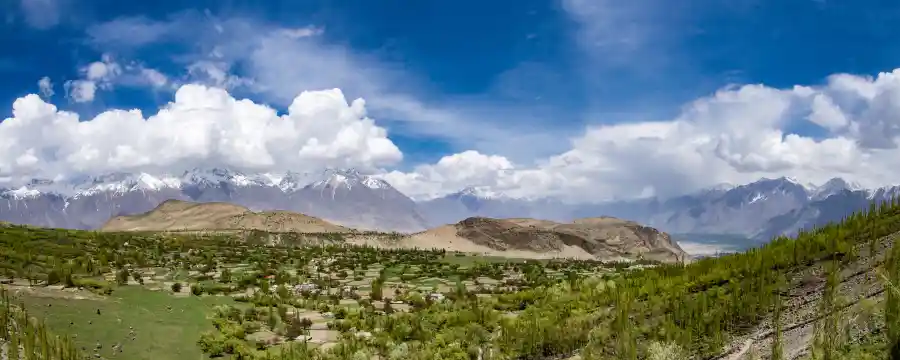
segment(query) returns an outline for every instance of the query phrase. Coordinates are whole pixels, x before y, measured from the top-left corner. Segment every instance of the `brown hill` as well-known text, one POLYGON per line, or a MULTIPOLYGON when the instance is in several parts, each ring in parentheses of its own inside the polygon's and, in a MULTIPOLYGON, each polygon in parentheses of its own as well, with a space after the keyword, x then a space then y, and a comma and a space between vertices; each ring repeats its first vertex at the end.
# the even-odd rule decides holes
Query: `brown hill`
POLYGON ((254 212, 244 207, 226 203, 198 203, 175 200, 167 200, 149 212, 136 215, 114 217, 105 223, 100 231, 205 231, 228 230, 260 230, 272 232, 303 232, 307 233, 340 232, 348 232, 352 230, 310 216, 284 211, 254 212))
POLYGON ((686 253, 664 232, 629 221, 608 217, 579 219, 571 223, 559 223, 551 221, 531 219, 497 219, 474 217, 464 220, 454 225, 456 236, 477 245, 500 251, 521 251, 541 253, 570 253, 579 249, 595 258, 606 259, 621 257, 632 259, 638 257, 662 261, 680 261, 686 257, 686 253))

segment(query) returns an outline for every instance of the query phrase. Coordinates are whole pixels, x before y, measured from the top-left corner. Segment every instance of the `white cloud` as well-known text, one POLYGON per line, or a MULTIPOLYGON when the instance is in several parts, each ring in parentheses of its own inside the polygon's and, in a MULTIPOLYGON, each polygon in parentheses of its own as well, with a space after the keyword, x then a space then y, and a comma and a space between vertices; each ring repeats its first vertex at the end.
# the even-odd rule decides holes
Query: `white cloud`
POLYGON ((348 103, 340 89, 304 92, 294 99, 286 115, 278 116, 275 110, 248 100, 235 99, 224 90, 196 85, 184 85, 176 92, 174 101, 146 119, 139 110, 109 110, 88 121, 79 121, 77 114, 57 110, 34 94, 19 98, 13 105, 13 116, 0 123, 0 176, 21 179, 37 176, 51 178, 81 174, 95 174, 123 170, 177 171, 196 166, 224 166, 247 170, 300 170, 319 169, 329 166, 345 167, 352 166, 366 169, 393 164, 403 159, 400 151, 388 138, 385 130, 366 117, 365 102, 360 99, 348 103))
MULTIPOLYGON (((412 77, 399 66, 342 46, 324 43, 323 38, 238 19, 205 21, 185 15, 164 23, 125 19, 93 32, 96 41, 122 46, 128 40, 106 33, 112 29, 128 28, 140 36, 138 43, 176 41, 198 45, 183 57, 190 79, 226 88, 246 87, 276 106, 288 103, 302 90, 337 87, 367 99, 366 106, 389 126, 409 134, 448 141, 460 149, 457 154, 447 155, 434 164, 422 164, 407 172, 386 171, 383 176, 409 195, 427 197, 445 194, 467 186, 485 186, 516 196, 553 196, 582 201, 652 195, 670 195, 721 183, 745 183, 763 177, 791 176, 818 184, 838 175, 871 187, 892 183, 900 176, 900 155, 896 140, 900 132, 900 70, 873 78, 842 74, 833 75, 823 86, 777 89, 761 85, 732 86, 685 104, 676 117, 588 127, 579 135, 563 141, 571 131, 554 127, 573 109, 558 109, 566 115, 553 116, 535 115, 538 108, 518 103, 513 107, 492 105, 489 98, 429 96, 427 82, 412 77), (826 135, 813 137, 790 133, 794 129, 806 127, 826 135)), ((580 40, 592 57, 621 52, 629 57, 605 59, 603 66, 623 65, 642 67, 655 51, 665 51, 666 40, 678 41, 665 31, 679 19, 665 20, 666 12, 647 12, 649 0, 633 5, 567 0, 564 8, 581 24, 580 40)), ((257 168, 273 167, 306 170, 306 165, 256 156, 260 150, 252 147, 245 151, 258 161, 257 168)), ((324 149, 355 137, 351 134, 334 137, 327 147, 314 141, 308 149, 324 149)), ((20 151, 22 164, 47 153, 20 151)), ((314 163, 339 167, 340 157, 314 163)), ((191 160, 213 156, 214 152, 190 154, 191 160)), ((597 124, 604 119, 588 119, 597 124)))
POLYGON ((280 34, 289 38, 296 39, 320 35, 324 32, 323 28, 312 26, 305 27, 290 29, 281 29, 279 32, 280 34))
POLYGON ((900 73, 899 69, 873 78, 845 75, 834 75, 825 86, 775 89, 757 84, 724 89, 686 105, 676 118, 665 121, 653 121, 588 127, 583 135, 572 139, 572 149, 532 164, 512 164, 504 158, 469 152, 445 157, 433 165, 421 165, 409 172, 390 172, 383 176, 402 190, 418 197, 430 197, 458 190, 465 185, 486 186, 505 192, 526 196, 557 196, 575 201, 598 200, 635 197, 648 194, 673 195, 720 183, 745 183, 764 177, 792 176, 806 182, 821 183, 837 175, 871 187, 900 183, 900 150, 896 147, 900 132, 900 96, 900 73), (785 128, 821 126, 829 135, 824 138, 815 138, 786 132, 785 128))
POLYGON ((498 181, 504 178, 503 172, 515 169, 513 164, 507 159, 501 156, 489 156, 481 154, 476 151, 469 150, 464 152, 443 157, 434 165, 421 165, 415 168, 413 172, 407 173, 393 171, 382 175, 388 182, 418 198, 430 198, 442 195, 449 189, 460 189, 473 184, 495 188, 499 185, 498 181))
POLYGON ((93 62, 79 70, 84 78, 76 80, 70 80, 65 83, 65 87, 68 97, 73 101, 78 103, 91 102, 95 99, 96 93, 98 89, 110 90, 114 86, 112 81, 122 73, 122 69, 121 65, 115 62, 111 56, 104 54, 101 61, 93 62))
POLYGON ((91 27, 88 31, 92 43, 101 51, 113 49, 121 53, 135 54, 150 44, 178 43, 190 50, 172 56, 186 69, 186 82, 197 82, 236 91, 251 92, 275 106, 286 106, 297 93, 306 89, 337 88, 367 100, 367 107, 393 131, 412 137, 426 137, 451 145, 459 151, 473 149, 485 152, 501 151, 510 158, 527 158, 537 155, 546 156, 562 149, 554 139, 562 135, 570 135, 575 128, 565 121, 565 127, 551 117, 539 116, 532 103, 510 106, 493 104, 487 96, 431 96, 427 80, 408 74, 403 65, 382 60, 373 54, 357 51, 341 44, 327 43, 318 27, 283 28, 244 18, 219 19, 211 16, 188 12, 171 17, 166 21, 157 22, 144 18, 123 18, 91 27), (504 123, 509 118, 516 118, 520 126, 510 129, 504 123), (127 33, 135 34, 135 42, 128 42, 127 33))
POLYGON ((231 74, 231 64, 227 62, 221 61, 202 60, 192 63, 187 67, 188 73, 193 80, 197 82, 201 82, 212 86, 229 89, 248 86, 252 86, 254 83, 252 80, 231 74))
POLYGON ((153 69, 145 68, 140 68, 139 71, 142 77, 146 79, 152 87, 160 88, 165 86, 170 83, 168 77, 157 70, 153 69))
POLYGON ((98 90, 111 91, 117 86, 140 87, 148 87, 156 90, 165 89, 176 90, 178 85, 161 72, 155 69, 146 67, 142 64, 134 61, 123 63, 116 61, 110 54, 104 54, 100 61, 93 62, 81 68, 80 72, 83 78, 67 81, 64 85, 68 97, 73 101, 78 103, 91 102, 95 99, 98 90))
MULTIPOLYGON (((893 97, 900 89, 900 69, 871 78, 848 75, 833 75, 824 86, 777 89, 755 84, 728 88, 686 104, 673 119, 587 127, 581 135, 570 139, 568 150, 533 161, 514 162, 507 157, 471 150, 445 156, 433 164, 421 164, 407 172, 385 170, 381 175, 403 192, 418 198, 436 197, 469 186, 484 186, 514 196, 554 196, 579 202, 652 195, 672 195, 721 183, 746 183, 762 177, 793 176, 805 182, 821 183, 837 175, 872 187, 895 183, 900 176, 900 149, 896 147, 900 126, 900 99, 893 97), (814 138, 791 133, 785 130, 799 127, 818 128, 828 136, 814 138)), ((218 165, 258 171, 286 170, 311 171, 326 167, 353 166, 371 170, 392 168, 403 156, 381 127, 366 116, 366 103, 362 99, 348 103, 340 90, 304 92, 293 100, 286 115, 279 117, 274 109, 248 100, 237 100, 222 89, 187 84, 178 90, 174 101, 146 120, 139 111, 108 110, 89 121, 79 122, 76 114, 61 112, 35 95, 20 98, 14 105, 14 117, 0 123, 0 177, 53 176, 137 169, 180 169, 200 165, 218 165)))
POLYGON ((40 92, 43 97, 48 98, 52 97, 55 93, 50 77, 45 76, 38 81, 38 84, 40 92))
POLYGON ((74 80, 65 82, 65 87, 67 95, 71 100, 77 103, 92 102, 95 98, 97 87, 95 82, 87 80, 74 80))

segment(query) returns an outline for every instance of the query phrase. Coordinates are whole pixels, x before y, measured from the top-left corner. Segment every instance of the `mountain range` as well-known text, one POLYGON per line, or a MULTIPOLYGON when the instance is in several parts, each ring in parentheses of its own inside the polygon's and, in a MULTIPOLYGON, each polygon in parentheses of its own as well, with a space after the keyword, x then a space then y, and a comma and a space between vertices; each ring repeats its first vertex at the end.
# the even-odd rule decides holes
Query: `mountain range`
POLYGON ((888 200, 900 193, 900 185, 868 190, 837 177, 819 186, 801 183, 791 178, 763 179, 744 185, 722 185, 679 196, 666 198, 646 198, 599 203, 568 203, 550 198, 513 198, 483 187, 470 187, 439 198, 415 201, 376 176, 361 174, 353 169, 331 170, 321 174, 295 173, 279 174, 249 174, 222 168, 189 170, 180 175, 153 175, 145 173, 116 173, 70 181, 55 181, 36 179, 21 187, 0 188, 0 221, 40 226, 82 229, 96 229, 113 217, 147 212, 168 199, 201 202, 228 202, 256 210, 286 210, 311 215, 333 223, 360 229, 384 231, 413 232, 478 216, 496 218, 531 218, 566 222, 581 218, 609 216, 630 220, 674 234, 723 235, 743 237, 754 243, 840 219, 854 211, 866 208, 870 202, 888 200))

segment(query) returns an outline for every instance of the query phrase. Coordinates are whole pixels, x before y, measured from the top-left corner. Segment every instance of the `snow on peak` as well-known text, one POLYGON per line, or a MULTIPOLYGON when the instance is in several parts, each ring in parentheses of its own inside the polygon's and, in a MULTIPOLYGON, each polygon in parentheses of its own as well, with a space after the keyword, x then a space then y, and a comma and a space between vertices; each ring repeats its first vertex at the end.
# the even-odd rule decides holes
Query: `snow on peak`
POLYGON ((362 184, 367 187, 373 189, 389 189, 393 187, 383 179, 376 178, 372 176, 364 176, 362 180, 362 184))
POLYGON ((311 187, 316 189, 329 188, 336 189, 341 187, 345 187, 349 190, 357 183, 356 179, 351 178, 339 173, 334 173, 321 180, 315 182, 310 185, 311 187))
POLYGON ((125 173, 112 173, 91 178, 87 181, 75 185, 75 197, 95 195, 99 193, 108 192, 119 194, 132 191, 157 191, 167 188, 180 188, 182 184, 181 180, 172 176, 155 176, 142 172, 137 174, 125 173))
POLYGON ((20 200, 24 199, 35 198, 42 194, 40 191, 26 186, 23 186, 18 188, 5 191, 2 195, 6 195, 6 196, 16 200, 20 200))
POLYGON ((855 182, 849 182, 841 178, 836 177, 829 180, 822 185, 817 187, 811 191, 811 199, 816 200, 824 199, 828 197, 842 192, 846 190, 853 191, 863 190, 861 185, 855 182))
POLYGON ((241 172, 220 168, 213 168, 207 169, 195 168, 185 172, 181 177, 181 181, 185 184, 213 186, 223 183, 227 183, 232 185, 241 187, 252 186, 273 186, 279 183, 273 180, 274 176, 271 174, 246 174, 241 172))
POLYGON ((508 198, 504 193, 491 190, 491 189, 485 186, 469 186, 456 193, 457 196, 467 196, 484 199, 491 199, 508 198))
POLYGON ((182 176, 182 180, 186 183, 195 184, 217 184, 223 182, 228 182, 235 175, 230 170, 218 168, 205 169, 199 168, 195 168, 187 171, 186 170, 182 176))
POLYGON ((788 190, 784 185, 792 185, 801 188, 808 193, 814 192, 817 186, 807 183, 805 184, 792 177, 781 177, 776 179, 764 178, 752 183, 740 186, 737 188, 753 189, 758 191, 759 190, 765 189, 765 191, 777 191, 785 194, 788 190))
POLYGON ((284 192, 291 192, 296 191, 308 185, 313 177, 313 175, 309 173, 288 172, 279 178, 271 175, 274 184, 284 192))
POLYGON ((327 187, 334 188, 345 187, 351 189, 356 186, 363 186, 372 189, 387 189, 391 188, 390 184, 383 180, 374 176, 368 175, 363 175, 357 170, 352 167, 347 169, 327 169, 324 174, 324 178, 311 184, 312 188, 322 188, 327 187))

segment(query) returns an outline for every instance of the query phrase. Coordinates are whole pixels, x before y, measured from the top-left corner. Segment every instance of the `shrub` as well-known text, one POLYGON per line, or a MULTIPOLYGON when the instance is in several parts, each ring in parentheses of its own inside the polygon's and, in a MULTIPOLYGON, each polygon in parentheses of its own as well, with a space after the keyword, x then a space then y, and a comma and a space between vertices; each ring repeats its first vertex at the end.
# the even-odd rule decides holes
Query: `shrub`
POLYGON ((224 352, 225 348, 224 344, 225 342, 225 338, 218 334, 210 332, 203 333, 198 341, 198 345, 204 353, 212 357, 222 356, 224 352))

